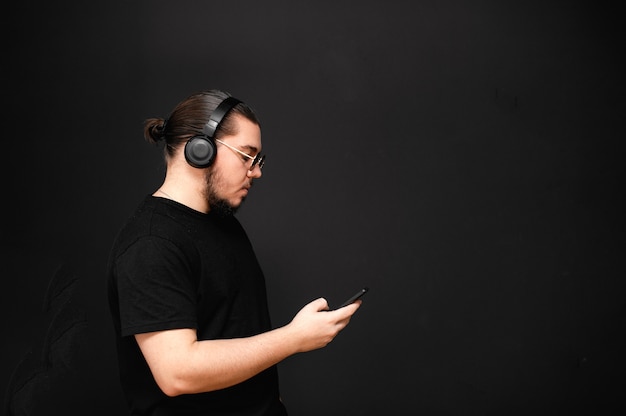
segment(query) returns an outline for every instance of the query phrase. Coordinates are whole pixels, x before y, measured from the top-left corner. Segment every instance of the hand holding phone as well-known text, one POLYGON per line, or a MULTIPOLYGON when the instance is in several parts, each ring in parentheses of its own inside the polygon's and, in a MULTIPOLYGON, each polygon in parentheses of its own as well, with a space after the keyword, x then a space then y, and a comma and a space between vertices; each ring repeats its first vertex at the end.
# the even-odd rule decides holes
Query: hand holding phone
POLYGON ((335 310, 346 306, 354 302, 360 298, 366 293, 369 291, 369 287, 365 287, 361 289, 355 294, 349 298, 344 302, 337 308, 335 308, 335 310))

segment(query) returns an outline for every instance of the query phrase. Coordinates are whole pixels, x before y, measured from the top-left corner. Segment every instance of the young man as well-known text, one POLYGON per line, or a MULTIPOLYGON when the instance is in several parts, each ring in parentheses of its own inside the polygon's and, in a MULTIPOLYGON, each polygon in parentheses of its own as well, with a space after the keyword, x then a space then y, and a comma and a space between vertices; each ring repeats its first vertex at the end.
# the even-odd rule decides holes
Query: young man
POLYGON ((120 232, 112 249, 108 272, 109 301, 116 334, 121 381, 132 415, 287 415, 279 396, 277 363, 294 354, 324 347, 345 327, 360 305, 360 301, 334 311, 328 311, 328 303, 322 297, 303 307, 288 325, 273 329, 269 317, 264 277, 246 233, 233 215, 249 193, 254 179, 262 177, 261 134, 258 119, 246 104, 220 91, 212 90, 192 95, 178 104, 167 120, 156 118, 145 120, 144 137, 151 142, 165 141, 166 176, 161 186, 144 200, 120 232))

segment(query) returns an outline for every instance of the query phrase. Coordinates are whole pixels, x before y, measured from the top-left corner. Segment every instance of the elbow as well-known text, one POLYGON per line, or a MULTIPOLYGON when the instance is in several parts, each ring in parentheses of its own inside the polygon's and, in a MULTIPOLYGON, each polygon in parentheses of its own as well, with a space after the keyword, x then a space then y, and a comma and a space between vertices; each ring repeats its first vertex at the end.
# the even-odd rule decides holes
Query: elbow
POLYGON ((192 377, 179 372, 170 372, 172 373, 158 375, 153 373, 155 381, 160 390, 168 397, 174 397, 186 394, 192 394, 211 391, 219 389, 221 387, 205 383, 200 383, 192 377))
POLYGON ((183 389, 178 388, 170 383, 171 384, 164 384, 166 385, 159 384, 159 387, 163 393, 164 394, 168 397, 174 397, 182 395, 180 394, 185 394, 185 390, 184 392, 183 389))
POLYGON ((180 388, 176 386, 172 383, 165 383, 167 384, 158 383, 158 385, 161 390, 166 396, 171 397, 175 397, 181 395, 186 393, 180 388))
POLYGON ((184 387, 178 383, 172 382, 171 381, 167 382, 158 382, 157 380, 157 385, 164 394, 169 397, 175 397, 186 393, 184 387))
POLYGON ((171 397, 175 397, 184 394, 195 393, 188 382, 176 374, 154 374, 154 378, 156 383, 159 388, 166 396, 171 397))

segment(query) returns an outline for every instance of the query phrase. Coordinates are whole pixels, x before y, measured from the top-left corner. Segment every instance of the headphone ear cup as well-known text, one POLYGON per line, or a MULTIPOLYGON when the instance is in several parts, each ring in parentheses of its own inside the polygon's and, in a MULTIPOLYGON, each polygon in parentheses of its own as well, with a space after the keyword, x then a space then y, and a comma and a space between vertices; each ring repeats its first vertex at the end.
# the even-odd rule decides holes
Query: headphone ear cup
POLYGON ((184 153, 187 161, 191 166, 198 168, 205 168, 211 166, 216 154, 216 147, 213 141, 206 136, 195 136, 189 139, 185 145, 184 153))

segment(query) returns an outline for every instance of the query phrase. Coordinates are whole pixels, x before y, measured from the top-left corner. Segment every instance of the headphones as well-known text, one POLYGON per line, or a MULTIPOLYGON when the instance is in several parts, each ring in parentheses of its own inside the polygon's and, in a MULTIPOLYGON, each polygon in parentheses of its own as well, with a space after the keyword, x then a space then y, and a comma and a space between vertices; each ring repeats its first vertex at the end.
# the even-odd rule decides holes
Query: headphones
POLYGON ((184 152, 187 162, 192 166, 198 168, 207 168, 212 164, 217 152, 214 140, 214 135, 223 119, 233 107, 242 102, 234 97, 228 97, 220 103, 212 113, 209 120, 203 128, 203 134, 195 136, 188 140, 185 146, 184 152))

